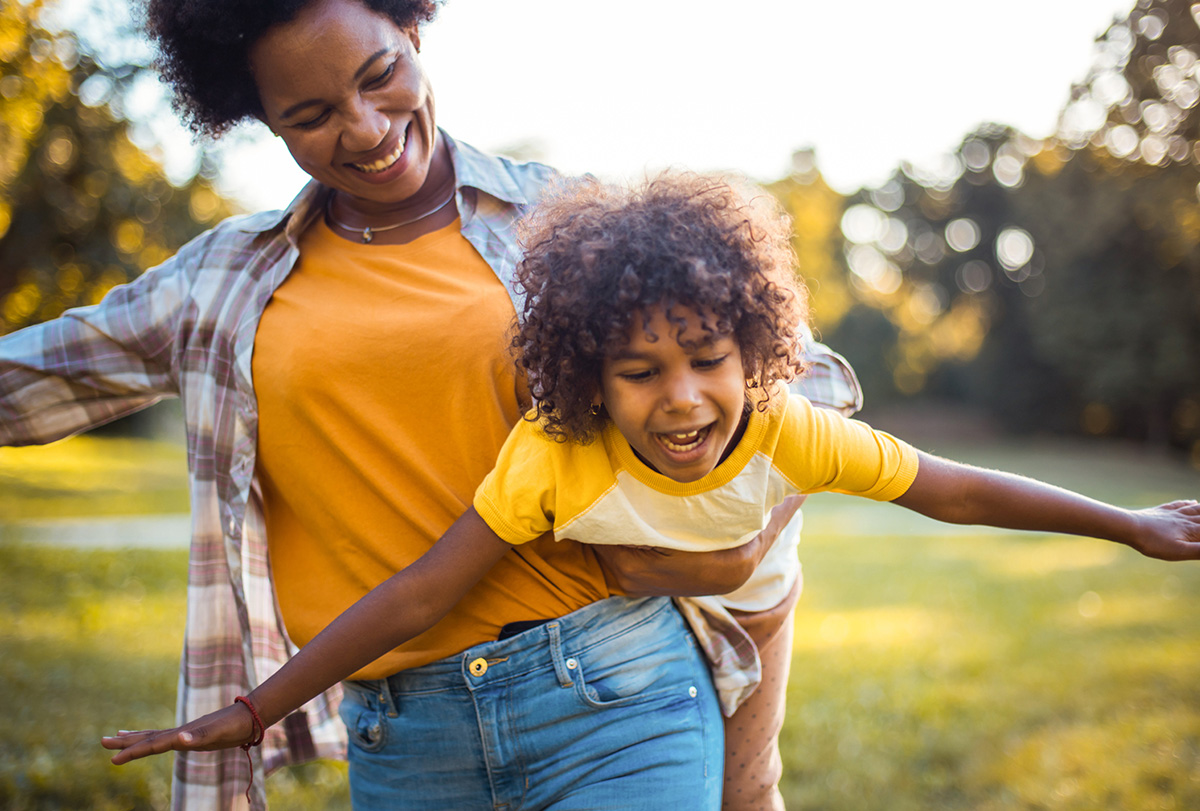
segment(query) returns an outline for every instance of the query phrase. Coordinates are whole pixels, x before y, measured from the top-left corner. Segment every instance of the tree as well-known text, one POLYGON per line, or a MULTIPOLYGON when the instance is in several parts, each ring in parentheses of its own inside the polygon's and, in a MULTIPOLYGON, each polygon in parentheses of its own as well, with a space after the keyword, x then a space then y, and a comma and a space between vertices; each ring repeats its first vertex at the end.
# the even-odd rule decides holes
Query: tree
POLYGON ((829 187, 816 169, 815 156, 810 150, 800 150, 793 157, 794 170, 793 174, 766 187, 780 202, 792 217, 794 225, 793 248, 796 254, 800 271, 808 287, 815 328, 819 330, 834 330, 854 302, 843 272, 834 260, 840 238, 839 222, 844 206, 844 197, 829 187))
POLYGON ((116 284, 123 283, 170 256, 183 242, 231 211, 207 178, 198 175, 177 188, 169 183, 160 165, 131 139, 130 124, 114 113, 123 83, 138 66, 107 67, 80 50, 79 43, 71 34, 49 32, 37 22, 44 3, 2 0, 0 70, 0 141, 4 146, 0 171, 0 333, 55 316, 70 306, 94 303, 116 284), (98 78, 109 90, 83 102, 80 91, 98 78))
POLYGON ((1200 12, 1181 0, 1145 0, 1098 38, 1095 64, 1062 113, 1059 136, 1040 143, 1004 126, 988 125, 970 133, 934 174, 903 166, 885 185, 848 197, 842 222, 844 272, 856 302, 830 338, 864 371, 882 354, 887 359, 887 381, 898 394, 948 397, 985 408, 1011 428, 1065 430, 1120 435, 1190 447, 1200 467, 1200 300, 1200 171, 1200 12))

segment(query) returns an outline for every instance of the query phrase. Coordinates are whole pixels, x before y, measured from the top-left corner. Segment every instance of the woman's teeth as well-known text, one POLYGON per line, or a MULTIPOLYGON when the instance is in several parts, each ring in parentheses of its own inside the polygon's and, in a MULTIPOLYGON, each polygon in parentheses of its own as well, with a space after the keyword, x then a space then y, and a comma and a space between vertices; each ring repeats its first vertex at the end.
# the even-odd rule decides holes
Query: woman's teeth
POLYGON ((669 450, 676 452, 685 452, 693 449, 701 443, 707 435, 708 427, 687 433, 666 433, 658 435, 661 443, 669 450))
POLYGON ((406 142, 403 138, 392 153, 382 158, 368 164, 351 164, 358 170, 368 173, 376 173, 384 171, 395 163, 403 153, 406 142))

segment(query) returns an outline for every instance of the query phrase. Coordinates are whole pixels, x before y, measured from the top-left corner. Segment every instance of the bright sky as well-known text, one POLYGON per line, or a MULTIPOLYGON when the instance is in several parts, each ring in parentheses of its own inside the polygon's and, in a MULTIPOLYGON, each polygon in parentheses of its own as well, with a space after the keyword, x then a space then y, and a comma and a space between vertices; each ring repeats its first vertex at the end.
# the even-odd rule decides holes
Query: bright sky
MULTIPOLYGON (((602 4, 544 0, 450 0, 423 34, 422 57, 435 87, 439 123, 456 137, 489 151, 531 145, 539 158, 567 172, 587 171, 618 180, 668 165, 700 170, 733 169, 767 181, 787 174, 793 149, 812 146, 826 180, 842 193, 881 183, 904 160, 925 164, 950 151, 981 122, 1008 123, 1036 138, 1050 135, 1073 82, 1083 80, 1092 61, 1093 40, 1135 0, 856 0, 744 0, 736 5, 699 0, 611 0, 602 4)), ((284 205, 304 181, 280 144, 264 131, 253 142, 229 151, 222 184, 253 207, 284 205)))

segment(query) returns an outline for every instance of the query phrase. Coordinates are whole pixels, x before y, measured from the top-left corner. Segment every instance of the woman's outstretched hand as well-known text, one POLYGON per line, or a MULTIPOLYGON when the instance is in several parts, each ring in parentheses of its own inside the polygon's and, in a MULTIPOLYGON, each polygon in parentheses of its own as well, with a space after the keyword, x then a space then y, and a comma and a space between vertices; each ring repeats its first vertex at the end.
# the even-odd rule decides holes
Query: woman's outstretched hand
POLYGON ((105 749, 120 750, 110 761, 117 765, 148 756, 175 750, 218 750, 241 746, 252 739, 255 729, 254 722, 249 710, 244 705, 237 703, 173 729, 123 732, 115 736, 101 738, 101 744, 105 749))

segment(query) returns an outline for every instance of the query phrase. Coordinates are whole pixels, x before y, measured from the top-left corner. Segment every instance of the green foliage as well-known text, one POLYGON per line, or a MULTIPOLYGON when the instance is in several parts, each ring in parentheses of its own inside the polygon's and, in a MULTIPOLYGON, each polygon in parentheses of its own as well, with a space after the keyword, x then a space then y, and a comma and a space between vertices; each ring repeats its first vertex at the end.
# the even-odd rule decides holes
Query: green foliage
POLYGON ((917 395, 954 400, 985 410, 1009 429, 1121 436, 1184 449, 1200 468, 1200 302, 1200 208, 1197 165, 1200 152, 1200 33, 1191 4, 1178 0, 1145 0, 1098 39, 1095 65, 1063 110, 1058 137, 1039 143, 1003 126, 986 125, 969 134, 936 173, 904 166, 885 185, 846 198, 842 220, 844 273, 857 304, 824 336, 859 368, 871 404, 917 395))
MULTIPOLYGON (((1027 535, 940 525, 893 507, 833 495, 809 500, 801 552, 807 585, 799 607, 787 721, 782 738, 785 796, 789 810, 887 807, 896 811, 927 809, 1143 809, 1200 807, 1200 628, 1193 619, 1200 607, 1200 568, 1148 560, 1120 546, 1084 539, 1027 535)), ((1187 466, 1137 449, 1081 442, 1043 441, 989 446, 940 446, 937 451, 977 464, 1022 472, 1122 504, 1149 504, 1195 494, 1196 476, 1187 466)))
POLYGON ((137 514, 184 513, 189 509, 186 450, 179 444, 128 438, 105 438, 79 436, 42 447, 0 447, 0 516, 9 521, 137 514))
MULTIPOLYGON (((187 551, 125 550, 121 551, 71 550, 0 544, 0 689, 7 698, 5 712, 0 715, 0 807, 15 809, 168 809, 171 758, 155 758, 120 767, 110 765, 98 739, 134 723, 140 728, 172 726, 186 601, 187 551)), ((348 809, 344 765, 320 762, 282 771, 268 779, 268 796, 273 807, 289 809, 348 809)))
POLYGON ((138 769, 120 769, 109 764, 98 744, 99 737, 133 722, 150 727, 170 725, 185 610, 186 552, 109 552, 51 549, 2 545, 0 553, 0 687, 8 700, 0 721, 0 806, 11 808, 45 808, 147 809, 168 807, 170 762, 167 758, 138 769))
POLYGON ((798 613, 788 718, 783 735, 784 793, 790 809, 862 808, 917 809, 1114 809, 1192 808, 1200 804, 1200 693, 1200 636, 1191 618, 1199 608, 1200 570, 1145 560, 1131 551, 1089 540, 1014 536, 957 529, 930 532, 879 507, 876 517, 842 505, 825 510, 811 501, 802 549, 807 585, 798 613))
POLYGON ((111 287, 125 282, 169 257, 181 244, 231 211, 206 178, 196 177, 179 187, 172 186, 155 160, 131 140, 130 126, 118 116, 121 86, 108 75, 128 79, 134 67, 105 68, 81 49, 70 34, 52 34, 37 25, 40 3, 27 6, 18 0, 0 0, 5 22, 0 33, 0 144, 5 147, 0 167, 0 334, 60 314, 65 308, 97 302, 111 287), (81 89, 87 84, 108 86, 111 92, 81 101, 81 89))
MULTIPOLYGON (((1082 539, 1023 536, 938 525, 892 506, 823 495, 808 502, 802 554, 807 588, 799 606, 787 721, 783 732, 784 791, 790 809, 1110 809, 1190 808, 1200 806, 1200 596, 1200 568, 1152 561, 1116 545, 1082 539)), ((185 608, 186 551, 103 551, 0 544, 0 686, 8 700, 0 722, 0 807, 18 809, 146 809, 167 807, 170 762, 165 757, 113 768, 97 740, 124 725, 157 726, 171 723, 185 608)), ((1111 446, 1009 442, 993 447, 936 447, 952 457, 1043 477, 1118 503, 1151 503, 1195 493, 1196 476, 1188 467, 1134 450, 1117 453, 1111 446)), ((348 809, 343 764, 318 763, 272 775, 267 784, 272 807, 286 809, 348 809)), ((126 440, 91 440, 101 448, 71 450, 71 457, 103 458, 103 445, 126 440)), ((146 468, 161 464, 156 446, 141 444, 146 468)), ((54 455, 78 440, 40 451, 54 455)))

